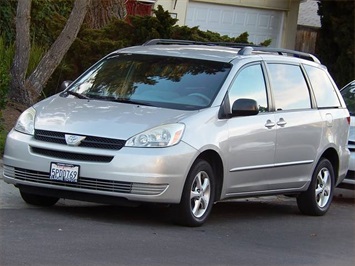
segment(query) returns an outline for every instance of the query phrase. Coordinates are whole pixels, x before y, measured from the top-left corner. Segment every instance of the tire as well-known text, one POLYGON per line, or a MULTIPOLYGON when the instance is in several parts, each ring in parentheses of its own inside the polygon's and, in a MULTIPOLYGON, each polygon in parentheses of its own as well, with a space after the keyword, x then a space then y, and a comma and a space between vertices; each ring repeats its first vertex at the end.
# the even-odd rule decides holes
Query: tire
POLYGON ((210 164, 204 160, 197 160, 193 165, 186 179, 180 204, 176 205, 172 207, 174 221, 178 224, 186 226, 196 227, 204 224, 210 214, 215 198, 215 180, 214 173, 210 164))
POLYGON ((27 204, 39 206, 48 207, 55 205, 58 202, 59 198, 45 196, 27 193, 27 192, 20 191, 21 196, 22 198, 27 204))
POLYGON ((330 206, 333 196, 335 178, 334 173, 333 167, 329 160, 321 158, 316 167, 312 176, 311 182, 307 191, 301 193, 297 198, 297 202, 299 210, 304 214, 316 216, 321 216, 325 214, 328 210, 330 206))

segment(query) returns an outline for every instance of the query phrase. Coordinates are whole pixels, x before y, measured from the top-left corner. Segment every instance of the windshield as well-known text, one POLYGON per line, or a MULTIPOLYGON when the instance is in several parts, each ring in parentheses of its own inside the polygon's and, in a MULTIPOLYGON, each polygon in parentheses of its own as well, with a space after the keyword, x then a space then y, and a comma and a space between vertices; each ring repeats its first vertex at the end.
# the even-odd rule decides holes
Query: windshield
POLYGON ((349 111, 352 116, 354 116, 355 114, 355 82, 350 84, 341 90, 341 93, 343 97, 349 111))
POLYGON ((70 87, 70 92, 65 95, 76 95, 80 94, 82 98, 105 100, 154 106, 186 110, 196 110, 210 106, 218 92, 230 70, 231 65, 226 63, 185 58, 135 54, 119 54, 107 58, 96 65, 70 87))

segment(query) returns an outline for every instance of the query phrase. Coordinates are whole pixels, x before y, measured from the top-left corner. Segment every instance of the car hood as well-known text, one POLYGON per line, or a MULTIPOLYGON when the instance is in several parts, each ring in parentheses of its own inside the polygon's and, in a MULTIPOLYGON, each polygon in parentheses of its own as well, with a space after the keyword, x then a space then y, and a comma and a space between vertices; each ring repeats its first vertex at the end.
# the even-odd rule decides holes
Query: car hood
POLYGON ((94 100, 86 100, 74 98, 66 98, 58 96, 54 96, 38 103, 34 107, 36 110, 35 129, 47 130, 82 135, 100 136, 110 138, 127 139, 141 132, 159 125, 170 123, 178 122, 185 117, 199 111, 188 111, 168 109, 131 104, 94 100))

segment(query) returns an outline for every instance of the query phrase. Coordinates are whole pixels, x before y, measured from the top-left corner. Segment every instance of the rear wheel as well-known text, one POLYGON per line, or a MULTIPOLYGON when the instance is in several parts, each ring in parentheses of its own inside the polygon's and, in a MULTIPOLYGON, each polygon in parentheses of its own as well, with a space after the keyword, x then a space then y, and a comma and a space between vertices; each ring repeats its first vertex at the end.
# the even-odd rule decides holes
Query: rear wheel
POLYGON ((209 163, 204 160, 197 160, 191 168, 186 180, 180 204, 177 205, 172 208, 174 219, 178 224, 189 226, 201 226, 207 219, 211 211, 214 202, 215 194, 215 179, 213 170, 209 163))
POLYGON ((330 206, 333 196, 334 184, 334 180, 335 180, 333 167, 329 160, 322 158, 318 163, 314 171, 310 185, 307 191, 300 194, 297 198, 297 203, 299 208, 302 213, 310 215, 319 216, 324 215, 328 210, 330 206))
POLYGON ((30 205, 43 206, 47 207, 55 205, 58 202, 59 198, 53 197, 44 196, 40 195, 32 194, 25 192, 24 192, 20 190, 20 193, 23 200, 30 205))

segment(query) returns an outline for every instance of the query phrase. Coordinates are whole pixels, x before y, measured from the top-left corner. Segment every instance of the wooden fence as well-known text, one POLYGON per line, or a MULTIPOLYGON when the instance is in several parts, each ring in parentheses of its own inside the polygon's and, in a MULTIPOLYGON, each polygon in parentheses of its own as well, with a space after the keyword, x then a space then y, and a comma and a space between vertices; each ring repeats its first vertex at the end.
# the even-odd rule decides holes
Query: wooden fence
POLYGON ((298 25, 297 28, 296 41, 295 46, 295 50, 306 52, 314 54, 315 52, 317 40, 317 36, 318 34, 319 28, 298 25))

